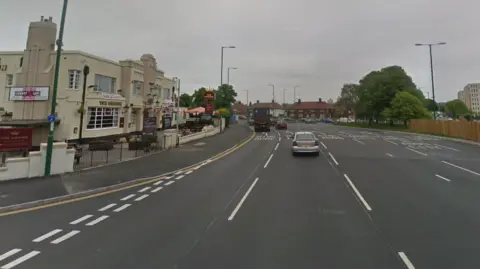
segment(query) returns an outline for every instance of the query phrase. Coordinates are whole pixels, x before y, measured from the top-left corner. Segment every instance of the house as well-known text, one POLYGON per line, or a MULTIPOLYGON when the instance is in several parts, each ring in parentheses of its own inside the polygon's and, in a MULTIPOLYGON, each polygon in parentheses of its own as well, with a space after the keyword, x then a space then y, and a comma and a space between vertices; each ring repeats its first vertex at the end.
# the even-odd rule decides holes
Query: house
POLYGON ((308 101, 304 102, 299 99, 298 102, 287 107, 287 111, 286 112, 288 117, 296 119, 307 118, 331 118, 333 114, 333 105, 326 102, 319 98, 318 101, 308 101))
POLYGON ((248 106, 244 104, 240 103, 234 103, 236 104, 232 105, 231 110, 235 115, 247 116, 248 114, 248 106))

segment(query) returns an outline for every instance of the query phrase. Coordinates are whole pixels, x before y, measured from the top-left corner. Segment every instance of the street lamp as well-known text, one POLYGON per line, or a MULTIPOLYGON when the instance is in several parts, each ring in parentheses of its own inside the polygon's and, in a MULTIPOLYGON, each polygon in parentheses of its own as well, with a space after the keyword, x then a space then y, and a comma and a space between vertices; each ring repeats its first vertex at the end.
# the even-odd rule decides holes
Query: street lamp
POLYGON ((223 59, 224 49, 227 48, 237 48, 234 46, 222 46, 221 49, 221 82, 220 86, 223 85, 223 59))
POLYGON ((246 103, 248 107, 249 105, 249 90, 243 90, 246 92, 247 96, 247 103, 246 103))
POLYGON ((78 143, 83 145, 83 136, 82 138, 83 132, 83 126, 85 107, 85 102, 87 83, 87 79, 90 69, 88 65, 84 65, 83 72, 83 77, 82 96, 80 110, 80 114, 79 133, 78 143))
MULTIPOLYGON (((176 114, 175 112, 176 118, 176 124, 177 140, 176 147, 180 146, 179 145, 179 121, 180 117, 179 116, 180 108, 179 104, 180 96, 180 79, 177 77, 173 77, 174 83, 176 83, 177 91, 177 98, 175 106, 176 106, 176 114)), ((174 93, 173 91, 172 96, 174 93)))
MULTIPOLYGON (((430 63, 431 79, 432 97, 434 104, 436 104, 435 99, 434 77, 433 68, 432 45, 433 46, 447 45, 446 44, 446 42, 441 42, 437 43, 427 43, 429 44, 416 43, 415 46, 428 46, 429 48, 430 63)), ((435 105, 434 110, 434 119, 436 119, 436 111, 437 109, 435 105)))
POLYGON ((236 70, 239 68, 235 67, 228 67, 227 72, 227 84, 230 85, 229 81, 230 79, 230 70, 236 70))
MULTIPOLYGON (((66 14, 68 4, 68 0, 63 0, 63 5, 60 25, 58 38, 56 42, 57 48, 55 68, 54 75, 54 79, 52 97, 51 106, 50 117, 55 117, 56 111, 56 102, 58 85, 60 64, 61 54, 62 56, 63 38, 64 30, 66 14)), ((45 163, 44 176, 49 176, 51 171, 51 163, 53 146, 54 126, 54 121, 50 122, 50 127, 47 141, 47 145, 45 163)))
POLYGON ((283 89, 283 104, 287 104, 285 102, 285 93, 287 90, 288 89, 283 89))
POLYGON ((275 101, 275 86, 276 85, 272 84, 267 85, 272 87, 272 95, 273 99, 272 99, 274 103, 275 101))
POLYGON ((294 99, 293 97, 293 102, 294 104, 297 100, 296 89, 300 87, 301 86, 298 85, 294 86, 294 97, 293 95, 294 99))

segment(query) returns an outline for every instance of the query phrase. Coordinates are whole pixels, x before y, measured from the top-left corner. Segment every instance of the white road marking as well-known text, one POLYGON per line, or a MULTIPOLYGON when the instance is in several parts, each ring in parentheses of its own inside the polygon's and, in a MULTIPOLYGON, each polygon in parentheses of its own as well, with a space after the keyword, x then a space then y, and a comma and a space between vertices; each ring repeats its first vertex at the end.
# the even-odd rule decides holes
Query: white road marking
POLYGON ((178 180, 184 177, 184 175, 181 175, 177 177, 174 179, 178 180))
POLYGON ((165 181, 161 180, 156 182, 152 185, 159 185, 163 183, 165 181))
POLYGON ((125 201, 135 196, 135 194, 131 194, 127 196, 126 196, 119 200, 125 201))
POLYGON ((71 222, 69 223, 73 225, 74 225, 79 223, 92 217, 94 216, 92 215, 86 215, 78 219, 71 222))
POLYGON ((322 142, 319 143, 325 148, 323 149, 327 149, 327 146, 322 142))
POLYGON ((53 230, 31 241, 34 242, 40 242, 54 235, 59 233, 63 230, 59 229, 54 229, 56 230, 53 230))
POLYGON ((174 175, 178 175, 183 173, 183 171, 179 171, 175 173, 174 174, 174 175))
POLYGON ((81 232, 77 230, 74 230, 56 239, 51 242, 53 244, 58 244, 74 236, 79 233, 81 232))
POLYGON ((3 269, 10 269, 30 259, 39 254, 40 254, 40 251, 32 251, 27 254, 1 267, 0 268, 3 269))
POLYGON ((435 174, 435 176, 448 182, 450 182, 452 181, 444 177, 437 174, 435 174))
POLYGON ((264 168, 266 168, 271 160, 273 156, 273 153, 272 153, 267 161, 264 166, 264 168))
POLYGON ((167 186, 170 185, 176 182, 174 181, 170 181, 164 184, 167 186))
POLYGON ((418 154, 420 154, 424 156, 426 156, 428 155, 422 152, 418 151, 417 151, 408 147, 405 148, 407 149, 414 152, 418 154))
POLYGON ((154 189, 150 192, 155 193, 161 190, 162 188, 163 190, 163 187, 159 187, 154 189))
POLYGON ((352 188, 357 196, 368 211, 372 211, 371 207, 369 205, 360 193, 348 176, 347 174, 344 174, 344 176, 348 182, 349 184, 352 188))
POLYGON ((150 195, 147 194, 145 194, 135 199, 135 201, 140 201, 148 197, 150 195))
POLYGON ((365 145, 365 143, 360 141, 356 139, 352 139, 352 140, 357 142, 363 145, 365 145))
POLYGON ((279 136, 279 143, 281 140, 281 136, 279 136))
POLYGON ((480 176, 480 173, 475 172, 471 170, 464 168, 448 162, 444 161, 441 161, 444 163, 449 165, 460 169, 471 173, 476 175, 480 176))
POLYGON ((192 173, 194 171, 192 170, 189 171, 184 174, 187 175, 188 175, 192 173))
POLYGON ((144 192, 152 188, 150 187, 146 187, 138 191, 140 192, 144 192))
POLYGON ((99 211, 105 211, 117 205, 116 203, 112 203, 98 210, 99 211))
POLYGON ((339 164, 332 154, 330 152, 328 153, 329 155, 337 166, 339 165, 339 164))
POLYGON ((433 144, 436 146, 448 149, 459 152, 460 150, 453 148, 444 146, 437 144, 433 144))
POLYGON ((386 139, 382 139, 385 141, 392 144, 397 145, 399 145, 397 143, 390 141, 386 139))
POLYGON ((231 214, 228 219, 230 221, 234 218, 236 214, 239 210, 248 196, 251 191, 256 184, 259 179, 258 177, 257 177, 247 191, 231 214))
POLYGON ((127 204, 123 205, 120 207, 114 210, 114 212, 119 212, 129 207, 130 206, 132 205, 130 204, 127 204))
POLYGON ((1 261, 21 251, 21 249, 13 249, 1 255, 0 256, 0 261, 1 261))
POLYGON ((108 218, 110 216, 104 215, 86 224, 86 226, 92 226, 108 218))
POLYGON ((394 157, 392 154, 388 153, 385 154, 390 157, 394 157))
POLYGON ((173 178, 175 176, 169 176, 164 178, 167 179, 167 180, 173 178))
POLYGON ((277 143, 274 150, 277 150, 279 145, 279 143, 277 143))
POLYGON ((194 166, 193 170, 199 170, 197 169, 201 168, 202 165, 200 165, 195 167, 194 166))
POLYGON ((408 258, 404 252, 398 252, 398 254, 408 269, 415 269, 415 267, 408 258))
POLYGON ((205 161, 205 164, 207 164, 213 161, 210 159, 209 159, 205 161))

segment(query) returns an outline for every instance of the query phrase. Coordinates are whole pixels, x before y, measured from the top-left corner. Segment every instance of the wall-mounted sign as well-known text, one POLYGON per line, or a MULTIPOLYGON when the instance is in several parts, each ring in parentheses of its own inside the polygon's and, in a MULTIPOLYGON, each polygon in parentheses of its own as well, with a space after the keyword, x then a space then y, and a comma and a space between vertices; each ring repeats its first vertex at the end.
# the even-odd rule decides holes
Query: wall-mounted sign
POLYGON ((204 94, 204 100, 215 100, 215 92, 213 91, 206 91, 204 94))
POLYGON ((118 94, 106 93, 102 93, 103 98, 108 99, 112 99, 123 100, 124 98, 124 97, 118 94))
POLYGON ((206 102, 205 107, 205 114, 210 114, 211 116, 214 112, 214 106, 213 102, 206 102))
POLYGON ((2 64, 2 60, 0 57, 0 71, 5 72, 7 71, 8 67, 6 64, 2 64))
POLYGON ((32 138, 33 128, 0 128, 0 150, 20 150, 29 149, 32 145, 32 138))
POLYGON ((122 102, 105 101, 104 101, 99 101, 99 105, 102 106, 115 106, 115 107, 123 105, 122 104, 122 102))
POLYGON ((44 86, 40 87, 33 86, 31 87, 11 87, 10 90, 9 100, 12 101, 45 101, 49 99, 49 92, 50 88, 48 86, 44 86))

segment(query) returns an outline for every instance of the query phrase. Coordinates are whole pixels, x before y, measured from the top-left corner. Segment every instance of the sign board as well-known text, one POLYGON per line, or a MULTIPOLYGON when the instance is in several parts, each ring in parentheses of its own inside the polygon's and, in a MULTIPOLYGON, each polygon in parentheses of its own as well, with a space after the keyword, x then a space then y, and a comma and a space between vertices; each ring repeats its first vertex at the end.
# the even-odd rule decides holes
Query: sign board
POLYGON ((125 99, 124 97, 118 94, 108 93, 102 93, 102 97, 106 99, 122 100, 125 99))
POLYGON ((102 106, 116 106, 114 107, 122 106, 122 102, 106 101, 99 101, 99 105, 102 106))
POLYGON ((10 90, 9 100, 12 101, 45 101, 49 99, 49 93, 50 87, 46 86, 39 87, 33 86, 31 87, 11 87, 10 90))
POLYGON ((206 91, 204 94, 204 100, 215 100, 215 92, 213 91, 206 91))
POLYGON ((33 128, 0 128, 0 150, 22 150, 30 148, 32 145, 32 140, 33 128))
POLYGON ((156 117, 145 117, 143 121, 143 132, 146 133, 155 133, 157 128, 156 123, 156 117))
POLYGON ((55 115, 48 115, 47 120, 48 118, 48 122, 55 122, 56 118, 55 115))
POLYGON ((214 106, 213 102, 206 102, 205 107, 205 114, 210 114, 211 116, 214 112, 214 106))
POLYGON ((167 129, 171 127, 172 123, 172 115, 170 114, 165 114, 167 115, 163 115, 162 120, 162 125, 163 129, 167 129))

